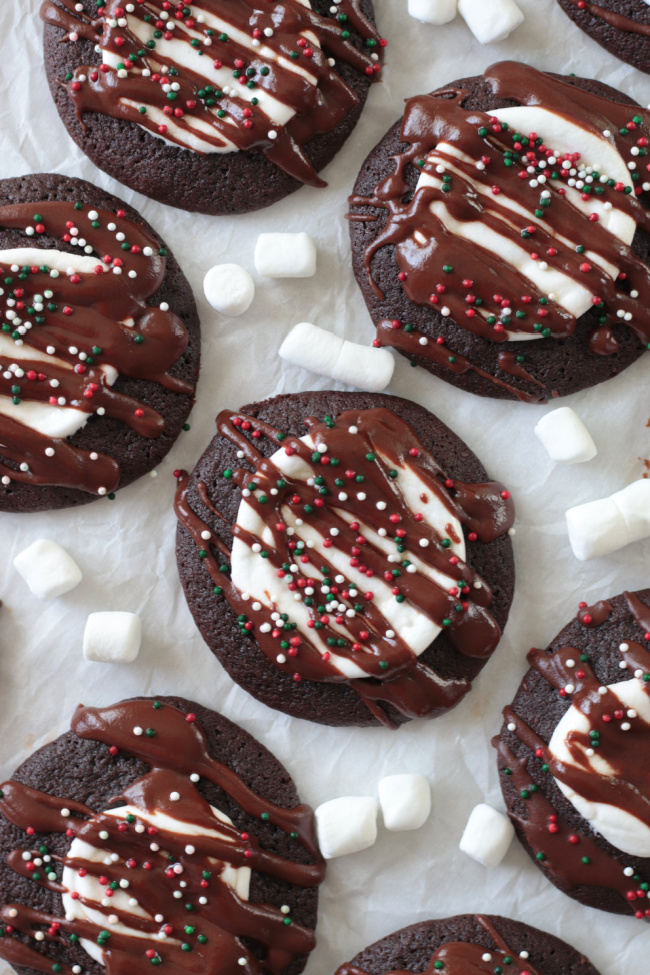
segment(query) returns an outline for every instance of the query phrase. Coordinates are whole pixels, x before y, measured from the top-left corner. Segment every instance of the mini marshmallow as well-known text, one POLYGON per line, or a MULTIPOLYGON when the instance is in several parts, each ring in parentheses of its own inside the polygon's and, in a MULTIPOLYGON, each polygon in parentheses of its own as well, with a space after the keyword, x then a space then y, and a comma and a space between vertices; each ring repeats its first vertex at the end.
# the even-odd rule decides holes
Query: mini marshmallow
POLYGON ((389 384, 395 367, 395 359, 388 350, 349 342, 324 329, 309 323, 299 323, 288 333, 279 350, 280 356, 291 363, 344 383, 372 392, 379 392, 389 384))
POLYGON ((566 517, 570 543, 575 555, 579 560, 584 561, 610 554, 630 543, 650 536, 650 479, 641 479, 609 497, 573 507, 566 512, 566 517))
POLYGON ((82 572, 68 553, 57 543, 49 539, 38 539, 14 558, 14 566, 25 581, 34 595, 41 599, 52 599, 70 591, 82 581, 82 572))
POLYGON ((570 407, 561 407, 544 415, 534 427, 534 432, 546 449, 551 459, 559 463, 572 464, 587 462, 595 457, 597 453, 597 449, 589 432, 577 414, 570 407))
POLYGON ((503 40, 523 22, 524 16, 514 0, 458 0, 458 10, 472 32, 482 44, 491 44, 503 40))
POLYGON ((316 271, 317 253, 314 241, 306 232, 299 233, 263 233, 259 235, 255 248, 254 259, 257 272, 263 277, 272 278, 301 278, 313 276, 316 271))
POLYGON ((384 822, 387 829, 394 831, 412 830, 420 828, 428 818, 431 810, 431 791, 428 779, 422 774, 396 774, 381 779, 378 785, 379 799, 384 822))
POLYGON ((408 13, 413 17, 424 23, 428 23, 436 25, 446 24, 455 18, 457 11, 457 0, 408 0, 408 13))
POLYGON ((481 803, 472 810, 459 845, 460 850, 484 866, 489 867, 495 867, 500 864, 507 852, 514 836, 514 828, 507 816, 488 805, 481 803))
POLYGON ((138 657, 141 641, 141 622, 139 617, 133 613, 122 611, 107 612, 95 612, 88 616, 83 637, 83 652, 86 660, 107 663, 130 663, 138 657))
POLYGON ((251 306, 255 293, 255 286, 252 278, 246 270, 237 264, 221 264, 213 267, 206 273, 203 284, 205 296, 212 308, 224 315, 236 317, 242 314, 251 306))
POLYGON ((321 852, 325 860, 361 851, 373 845, 377 837, 377 821, 378 805, 373 797, 355 796, 337 798, 324 803, 314 811, 316 833, 321 852))

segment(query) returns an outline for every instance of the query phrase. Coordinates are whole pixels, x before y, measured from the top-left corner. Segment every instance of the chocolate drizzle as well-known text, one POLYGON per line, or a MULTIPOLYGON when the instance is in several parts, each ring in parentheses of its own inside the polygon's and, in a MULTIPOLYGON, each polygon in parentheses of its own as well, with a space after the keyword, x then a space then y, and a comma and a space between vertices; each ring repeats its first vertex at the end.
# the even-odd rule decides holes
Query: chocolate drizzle
MULTIPOLYGON (((287 810, 260 797, 231 769, 211 756, 204 733, 195 719, 169 704, 137 699, 101 709, 78 707, 71 725, 76 735, 123 751, 149 764, 152 770, 126 788, 118 798, 129 814, 112 805, 112 812, 95 811, 79 803, 45 794, 13 780, 1 785, 0 811, 11 823, 32 833, 65 833, 99 851, 108 850, 113 859, 51 855, 44 879, 35 865, 37 840, 26 851, 14 850, 7 859, 13 870, 41 885, 70 897, 85 910, 114 915, 117 922, 96 923, 84 910, 60 918, 20 904, 6 904, 0 912, 7 936, 0 938, 0 958, 45 973, 52 972, 52 960, 27 941, 10 936, 17 933, 31 937, 43 930, 44 944, 82 939, 100 945, 107 975, 127 975, 148 971, 152 962, 177 975, 191 970, 199 975, 280 975, 295 958, 314 948, 314 932, 291 920, 275 906, 243 900, 222 874, 227 866, 249 868, 304 888, 322 882, 325 867, 314 840, 312 812, 306 805, 287 810), (295 862, 261 848, 256 838, 217 817, 194 783, 200 777, 222 788, 249 815, 264 819, 296 838, 313 859, 311 864, 295 862), (58 866, 82 878, 89 876, 116 898, 99 903, 82 888, 67 893, 58 866), (265 946, 264 958, 257 957, 241 938, 251 938, 265 946), (137 903, 129 911, 117 897, 124 885, 137 903), (183 877, 182 898, 174 897, 180 873, 183 877)), ((72 975, 69 965, 53 969, 72 975)))
POLYGON ((0 475, 31 484, 67 486, 102 495, 119 486, 120 466, 110 456, 79 450, 61 436, 51 436, 36 429, 28 407, 36 403, 53 413, 72 409, 83 414, 107 413, 148 439, 159 437, 165 429, 165 418, 156 410, 111 387, 116 375, 157 382, 171 391, 191 397, 194 388, 169 373, 185 351, 188 339, 184 324, 170 309, 149 304, 165 278, 165 252, 147 230, 124 215, 60 201, 8 205, 0 209, 0 228, 25 231, 24 248, 10 250, 11 258, 1 268, 4 281, 2 337, 0 348, 0 393, 8 407, 0 415, 0 475), (41 238, 70 245, 76 240, 77 255, 57 248, 59 259, 71 261, 68 273, 34 261, 42 250, 31 243, 41 238), (95 262, 93 270, 74 270, 80 262, 95 262))
MULTIPOLYGON (((408 642, 390 624, 374 598, 389 587, 393 597, 446 632, 456 652, 483 660, 493 652, 500 638, 500 628, 488 610, 493 596, 487 584, 454 551, 454 540, 437 532, 408 503, 399 479, 413 472, 426 486, 426 494, 437 499, 452 516, 468 529, 471 540, 489 543, 511 528, 515 512, 508 492, 498 483, 468 484, 449 479, 406 423, 388 409, 377 408, 320 420, 305 418, 313 447, 257 419, 224 411, 217 419, 218 433, 235 445, 252 467, 223 473, 241 488, 265 529, 257 533, 235 524, 231 534, 274 568, 278 585, 299 597, 294 619, 270 615, 276 604, 261 605, 259 593, 243 594, 230 579, 229 550, 190 506, 190 478, 181 471, 176 498, 176 515, 195 543, 207 572, 246 632, 255 638, 262 652, 296 682, 303 679, 349 684, 381 724, 394 725, 381 703, 392 705, 409 718, 431 716, 455 706, 469 690, 469 680, 441 678, 422 664, 408 642), (289 475, 264 456, 246 434, 269 439, 313 474, 310 479, 289 475), (302 539, 315 533, 326 542, 314 557, 302 539), (358 677, 345 676, 336 661, 361 668, 358 677), (419 568, 408 570, 416 563, 437 574, 435 581, 419 568), (387 558, 391 534, 397 555, 387 558), (359 575, 367 578, 368 593, 362 590, 359 575)), ((200 482, 196 490, 209 512, 224 520, 211 502, 206 484, 200 482)))
MULTIPOLYGON (((540 769, 589 802, 620 808, 650 828, 650 725, 635 711, 626 710, 615 692, 616 685, 602 686, 583 652, 570 646, 551 653, 533 648, 528 655, 528 663, 588 720, 588 731, 571 730, 565 741, 571 762, 556 757, 545 742, 510 706, 503 710, 506 730, 516 735, 527 751, 516 756, 503 736, 492 739, 503 763, 502 772, 510 777, 525 803, 526 815, 509 812, 542 869, 554 878, 562 889, 569 893, 592 887, 609 888, 620 896, 619 913, 632 913, 640 919, 650 919, 650 907, 645 907, 649 879, 637 872, 637 858, 623 853, 617 856, 597 843, 586 819, 583 828, 573 829, 560 814, 542 787, 531 783, 531 768, 540 769), (598 767, 589 762, 597 749, 598 767)), ((645 646, 629 638, 620 644, 622 675, 639 680, 644 693, 650 694, 650 611, 633 593, 624 593, 627 606, 636 624, 644 630, 645 646)), ((614 608, 608 602, 579 610, 579 621, 588 627, 601 625, 609 619, 614 608)))
POLYGON ((599 18, 618 30, 630 33, 635 33, 642 36, 650 37, 650 24, 643 24, 629 17, 617 12, 608 10, 596 3, 590 2, 590 0, 567 0, 577 8, 581 2, 583 4, 579 9, 585 13, 599 18))
POLYGON ((53 0, 45 0, 40 10, 43 21, 97 42, 105 56, 101 71, 92 65, 77 68, 66 86, 81 123, 84 112, 94 112, 129 120, 170 142, 201 152, 256 150, 294 178, 314 186, 325 186, 304 153, 304 146, 316 135, 334 130, 359 100, 328 59, 345 63, 373 80, 378 77, 384 41, 361 11, 361 0, 339 0, 334 18, 323 17, 299 0, 281 0, 271 8, 257 0, 206 0, 173 8, 170 16, 162 0, 148 0, 126 14, 120 0, 110 0, 100 9, 101 21, 94 21, 75 11, 71 0, 66 0, 63 8, 53 0), (276 123, 278 101, 292 116, 282 124, 276 123), (355 45, 350 28, 363 39, 363 47, 355 45))
MULTIPOLYGON (((501 344, 518 335, 563 340, 574 333, 577 320, 552 292, 540 289, 507 257, 471 232, 471 225, 480 223, 486 232, 504 239, 534 268, 542 263, 591 292, 593 305, 601 311, 600 323, 588 343, 594 355, 611 355, 619 347, 611 325, 629 327, 645 347, 650 343, 650 270, 631 248, 601 224, 595 203, 593 216, 585 205, 590 200, 608 203, 648 232, 650 216, 638 198, 641 188, 632 149, 645 156, 650 115, 646 110, 618 103, 515 62, 500 62, 487 70, 484 77, 495 98, 548 110, 594 137, 605 138, 633 168, 630 185, 600 179, 601 173, 581 170, 579 146, 550 147, 544 144, 544 133, 518 133, 489 113, 464 108, 470 91, 448 88, 408 100, 401 128, 401 141, 408 147, 394 158, 395 170, 368 196, 350 196, 352 221, 376 221, 379 213, 387 214, 381 229, 365 249, 364 264, 374 295, 383 303, 385 296, 373 278, 372 259, 381 248, 395 246, 395 274, 407 297, 487 341, 501 344), (612 265, 620 270, 615 281, 602 265, 612 265), (412 189, 413 166, 420 174, 417 189, 412 189), (598 262, 584 259, 586 250, 598 254, 598 262)), ((522 392, 497 374, 490 374, 445 345, 443 339, 398 320, 382 320, 376 328, 380 344, 393 346, 416 360, 421 357, 458 374, 470 370, 527 402, 544 398, 542 394, 522 392)), ((504 373, 543 386, 520 365, 525 360, 520 348, 500 354, 497 365, 504 373)))
MULTIPOLYGON (((497 948, 486 950, 485 946, 469 942, 446 942, 435 950, 423 975, 436 975, 441 970, 447 975, 492 975, 496 971, 506 971, 512 975, 545 975, 541 969, 532 965, 526 952, 524 957, 519 956, 511 949, 488 919, 481 915, 476 915, 476 922, 489 934, 497 948)), ((363 969, 352 964, 345 964, 337 970, 336 975, 369 975, 363 969)), ((383 975, 410 975, 410 971, 394 970, 383 975)))

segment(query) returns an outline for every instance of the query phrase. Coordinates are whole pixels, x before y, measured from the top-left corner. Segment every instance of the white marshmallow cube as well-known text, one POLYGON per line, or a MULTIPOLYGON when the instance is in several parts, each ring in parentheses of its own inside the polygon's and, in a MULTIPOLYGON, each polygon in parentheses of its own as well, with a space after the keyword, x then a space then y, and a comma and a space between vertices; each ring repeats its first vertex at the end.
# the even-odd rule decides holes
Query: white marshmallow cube
POLYGON ((337 381, 352 385, 370 392, 379 392, 389 384, 395 367, 395 359, 388 350, 354 343, 342 339, 333 333, 309 323, 299 323, 288 333, 279 350, 280 356, 291 363, 308 369, 337 381))
POLYGON ((224 315, 232 317, 236 317, 242 314, 251 306, 255 293, 255 286, 252 278, 246 270, 237 264, 221 264, 213 267, 206 273, 203 284, 205 296, 212 308, 224 315))
POLYGON ((534 432, 547 451, 551 459, 559 463, 572 464, 587 462, 595 457, 597 453, 597 449, 589 432, 582 421, 570 407, 561 407, 544 415, 534 427, 534 432))
POLYGON ((377 818, 378 808, 376 800, 372 797, 356 796, 337 798, 324 803, 315 810, 315 823, 316 833, 321 852, 325 859, 331 859, 363 850, 373 845, 377 837, 377 818))
POLYGON ((381 779, 378 785, 379 798, 384 824, 388 830, 395 831, 411 830, 420 828, 428 818, 431 810, 431 788, 427 778, 420 774, 396 774, 381 779))
POLYGON ((613 494, 610 500, 614 502, 619 510, 625 522, 629 543, 641 540, 650 535, 650 479, 642 478, 632 483, 622 490, 613 494))
POLYGON ((92 613, 88 616, 83 637, 83 652, 86 660, 107 663, 131 663, 137 658, 141 643, 141 620, 136 614, 122 611, 92 613))
POLYGON ((256 270, 262 277, 273 278, 303 278, 313 276, 316 271, 317 253, 314 241, 306 232, 298 233, 263 233, 259 235, 255 248, 254 257, 256 270))
POLYGON ((570 543, 576 557, 582 561, 611 554, 630 543, 650 536, 650 479, 641 479, 609 497, 573 507, 566 512, 566 518, 570 543))
POLYGON ((70 591, 82 581, 82 572, 69 554, 55 541, 48 539, 38 539, 14 558, 14 566, 25 581, 34 595, 40 599, 52 599, 70 591))
POLYGON ((501 863, 509 848, 515 833, 514 828, 507 816, 487 804, 481 803, 472 810, 459 845, 460 850, 484 866, 489 867, 495 867, 501 863))
POLYGON ((446 24, 455 18, 457 11, 457 0, 408 0, 408 13, 416 19, 424 23, 428 23, 438 25, 446 24))
POLYGON ((472 32, 482 44, 491 44, 503 40, 523 22, 524 16, 514 0, 458 0, 458 10, 472 32))

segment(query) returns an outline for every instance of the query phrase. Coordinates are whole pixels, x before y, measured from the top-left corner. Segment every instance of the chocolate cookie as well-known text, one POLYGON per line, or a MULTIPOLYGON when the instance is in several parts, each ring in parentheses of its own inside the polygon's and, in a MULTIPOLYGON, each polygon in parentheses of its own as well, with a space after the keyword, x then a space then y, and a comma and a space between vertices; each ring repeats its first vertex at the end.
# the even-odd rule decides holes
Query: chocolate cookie
POLYGON ((561 890, 586 905, 621 914, 631 914, 641 919, 650 918, 650 837, 648 759, 650 744, 650 590, 624 594, 590 607, 581 602, 577 616, 544 651, 532 649, 527 657, 531 665, 510 708, 505 708, 502 734, 492 742, 498 750, 501 785, 511 820, 525 849, 548 878, 561 890))
POLYGON ((0 510, 27 512, 78 505, 121 488, 155 467, 167 453, 185 424, 193 404, 200 359, 200 325, 190 286, 170 251, 138 213, 115 197, 86 182, 50 173, 0 181, 0 266, 3 280, 0 343, 0 510))
POLYGON ((287 0, 279 6, 240 0, 206 0, 199 6, 153 0, 144 6, 122 4, 120 0, 95 1, 47 0, 43 3, 45 65, 52 96, 69 134, 96 165, 127 186, 168 205, 209 214, 236 214, 264 208, 304 185, 326 186, 317 174, 337 154, 358 121, 372 80, 379 78, 384 42, 375 28, 372 0, 339 0, 333 9, 330 0, 287 0))
POLYGON ((461 973, 466 971, 478 975, 491 975, 495 972, 507 972, 511 975, 599 975, 588 959, 566 943, 547 933, 517 921, 498 916, 469 914, 419 923, 396 932, 361 951, 353 960, 338 969, 337 975, 403 975, 413 972, 435 975, 439 972, 461 973))
POLYGON ((131 699, 106 708, 77 707, 68 732, 30 757, 0 789, 0 958, 24 974, 55 973, 149 972, 157 964, 173 972, 204 971, 219 975, 299 975, 314 944, 318 886, 326 869, 315 844, 312 811, 300 804, 292 780, 277 760, 251 736, 219 714, 181 698, 131 699))
POLYGON ((586 0, 558 0, 559 4, 568 16, 587 34, 612 54, 642 71, 650 73, 650 8, 644 0, 597 0, 593 2, 586 0))
POLYGON ((406 113, 370 154, 357 179, 349 213, 354 272, 377 330, 377 344, 393 346, 414 363, 459 387, 484 396, 542 402, 612 378, 637 359, 650 343, 647 183, 643 179, 650 114, 601 82, 548 75, 516 62, 502 62, 489 68, 483 77, 468 78, 407 102, 406 113))
POLYGON ((463 442, 427 410, 407 400, 383 395, 327 391, 285 395, 218 415, 218 432, 190 477, 180 471, 176 503, 178 519, 177 561, 188 604, 207 644, 234 680, 263 703, 292 715, 331 725, 397 725, 414 718, 438 716, 458 704, 498 643, 513 595, 514 571, 509 531, 515 515, 509 493, 499 484, 486 481, 486 471, 463 442))

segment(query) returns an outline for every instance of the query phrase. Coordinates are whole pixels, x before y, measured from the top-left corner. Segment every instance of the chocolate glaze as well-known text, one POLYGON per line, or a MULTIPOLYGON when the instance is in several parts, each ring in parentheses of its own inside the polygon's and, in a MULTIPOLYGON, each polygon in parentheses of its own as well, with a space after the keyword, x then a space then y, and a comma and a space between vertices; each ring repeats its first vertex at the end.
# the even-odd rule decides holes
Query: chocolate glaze
MULTIPOLYGON (((53 863, 106 880, 105 888, 128 879, 129 895, 136 898, 146 918, 110 907, 120 921, 144 934, 143 938, 114 930, 103 940, 101 925, 85 919, 67 920, 18 904, 6 904, 0 911, 6 934, 32 935, 45 927, 45 942, 67 943, 70 936, 103 943, 103 959, 108 975, 132 975, 150 970, 152 956, 175 975, 191 971, 201 975, 280 975, 294 958, 314 948, 313 932, 296 923, 287 923, 286 916, 274 906, 243 901, 221 877, 222 865, 245 866, 302 887, 322 882, 325 868, 314 838, 312 811, 305 805, 286 810, 260 797, 232 770, 210 754, 205 736, 193 717, 168 704, 138 699, 105 708, 79 707, 72 718, 72 730, 80 737, 121 749, 151 765, 151 771, 126 788, 116 802, 142 811, 148 828, 138 832, 133 820, 93 810, 80 803, 42 793, 14 780, 1 786, 0 810, 12 824, 36 833, 66 832, 96 848, 119 855, 114 863, 51 855, 53 863), (195 773, 222 788, 249 814, 264 818, 296 838, 315 860, 312 864, 294 862, 261 848, 253 836, 217 819, 189 776, 195 773), (188 836, 167 827, 152 828, 146 815, 156 812, 211 832, 191 838, 194 852, 187 851, 188 836), (173 897, 175 873, 169 862, 181 865, 186 886, 181 900, 173 897), (250 937, 266 946, 265 957, 260 961, 241 940, 250 937), (153 937, 169 924, 168 939, 155 941, 153 937), (155 735, 134 734, 134 728, 154 730, 155 735), (197 902, 199 892, 207 898, 205 906, 197 902), (153 834, 158 848, 150 848, 153 834), (190 919, 195 931, 186 931, 190 919)), ((26 941, 8 936, 0 937, 0 959, 44 973, 52 972, 52 961, 26 941)), ((11 868, 49 889, 64 892, 63 883, 34 875, 34 863, 23 858, 23 850, 15 850, 7 857, 11 868)), ((94 905, 82 893, 77 898, 86 908, 94 905)), ((66 975, 73 975, 70 966, 60 967, 66 975)), ((35 840, 26 852, 39 846, 35 840)))
POLYGON ((33 484, 70 486, 97 494, 115 490, 120 480, 119 466, 113 459, 100 453, 92 460, 89 453, 72 447, 65 439, 46 436, 20 421, 20 403, 36 401, 91 414, 99 409, 148 438, 160 437, 166 422, 157 411, 110 387, 102 366, 109 366, 123 376, 156 382, 179 394, 193 395, 193 388, 168 372, 185 351, 188 339, 184 324, 173 312, 148 304, 165 277, 165 251, 143 227, 125 218, 123 212, 93 211, 91 207, 60 201, 14 204, 0 208, 0 228, 36 231, 25 237, 25 247, 32 249, 42 234, 70 245, 73 240, 85 241, 77 246, 80 255, 96 258, 95 272, 52 277, 46 265, 21 265, 17 273, 3 266, 5 317, 10 307, 17 317, 4 320, 3 332, 16 341, 16 358, 0 355, 0 395, 13 398, 16 408, 14 416, 0 415, 0 474, 33 484), (30 350, 53 356, 51 363, 30 355, 30 350), (17 363, 25 375, 17 377, 11 366, 17 363), (42 297, 42 310, 34 309, 36 295, 42 297), (65 404, 58 405, 58 397, 65 397, 65 404), (98 214, 92 221, 87 214, 98 214))
POLYGON ((93 21, 75 12, 72 0, 66 0, 64 9, 52 0, 44 0, 40 16, 47 23, 91 39, 128 66, 128 76, 120 79, 115 69, 99 70, 91 65, 77 68, 66 86, 81 123, 84 112, 96 112, 132 121, 176 144, 182 144, 168 128, 138 109, 179 110, 170 117, 187 134, 192 134, 192 121, 206 126, 200 132, 201 139, 218 149, 233 143, 237 149, 259 151, 280 168, 300 181, 316 186, 325 186, 302 151, 315 135, 333 130, 357 103, 357 97, 328 61, 330 57, 350 65, 374 80, 378 77, 382 61, 372 59, 371 52, 380 56, 385 43, 360 10, 360 0, 339 0, 336 19, 325 18, 297 0, 283 0, 274 4, 272 11, 257 0, 203 0, 190 6, 191 16, 173 14, 175 28, 173 34, 159 17, 164 5, 162 0, 147 0, 126 16, 127 26, 119 26, 117 18, 125 17, 121 0, 109 0, 100 11, 103 20, 93 21), (269 93, 296 112, 286 125, 279 126, 257 105, 218 90, 210 106, 203 90, 211 80, 198 55, 235 71, 235 78, 245 80, 252 71, 250 86, 269 93), (196 55, 196 68, 191 69, 169 57, 156 55, 156 39, 181 39, 196 55), (202 12, 225 21, 233 35, 211 31, 195 19, 202 12), (160 69, 164 65, 175 75, 172 80, 180 85, 172 105, 162 87, 160 69), (317 79, 314 86, 285 65, 290 59, 317 79), (350 26, 362 37, 369 53, 357 47, 349 37, 350 26), (273 36, 259 35, 262 46, 253 47, 254 32, 272 26, 273 36), (137 20, 137 29, 151 35, 146 48, 133 29, 137 20), (237 32, 246 36, 248 43, 237 41, 237 32), (309 46, 314 34, 320 45, 309 46), (151 77, 142 76, 141 69, 149 69, 151 77), (270 129, 277 137, 269 138, 270 129))
MULTIPOLYGON (((422 975, 437 975, 438 971, 444 971, 445 975, 491 975, 503 965, 503 970, 514 975, 544 975, 541 969, 531 964, 528 958, 522 958, 512 951, 488 919, 481 915, 476 915, 476 920, 488 933, 497 947, 488 951, 484 946, 467 942, 448 942, 441 945, 432 955, 428 966, 422 975), (484 960, 486 954, 491 956, 484 960)), ((337 970, 336 975, 369 975, 364 970, 351 964, 344 964, 337 970)), ((387 972, 383 975, 412 975, 408 970, 387 972)))
MULTIPOLYGON (((408 100, 400 135, 407 148, 395 158, 395 171, 377 186, 372 197, 351 196, 351 220, 377 220, 377 210, 388 212, 385 225, 365 251, 364 263, 373 291, 381 301, 384 297, 372 276, 372 260, 377 251, 388 245, 396 246, 396 269, 406 296, 414 303, 434 308, 460 326, 492 342, 505 343, 511 333, 537 334, 560 341, 573 333, 577 320, 498 254, 485 250, 479 243, 452 234, 429 207, 440 202, 460 224, 477 220, 592 290, 594 301, 610 324, 624 323, 646 347, 650 339, 650 269, 632 250, 575 206, 565 192, 569 171, 561 167, 562 160, 540 167, 553 152, 542 143, 543 133, 516 142, 508 127, 486 113, 462 107, 470 92, 449 88, 408 100), (574 249, 584 245, 621 270, 617 281, 574 249), (412 192, 407 176, 412 165, 437 181, 412 192), (528 166, 549 179, 537 189, 529 187, 528 166), (520 207, 525 215, 516 214, 500 201, 505 197, 520 207), (463 156, 446 155, 441 143, 453 146, 463 156), (445 185, 436 167, 442 162, 448 169, 445 185), (542 203, 541 191, 550 191, 549 203, 542 203), (573 249, 559 242, 562 237, 572 242, 573 249), (629 322, 616 314, 631 314, 629 322), (416 231, 427 241, 414 238, 416 231)), ((496 96, 522 105, 541 106, 602 137, 603 130, 611 130, 610 140, 624 158, 638 136, 647 133, 650 112, 620 104, 515 62, 500 62, 487 70, 484 77, 496 96), (643 122, 629 131, 626 127, 637 114, 643 122)), ((527 402, 544 398, 518 392, 507 380, 492 375, 403 322, 379 322, 378 341, 457 372, 472 370, 527 402)), ((638 198, 640 188, 596 184, 593 191, 630 216, 644 229, 650 229, 650 216, 638 198)), ((589 343, 593 354, 606 355, 616 352, 616 339, 612 332, 598 329, 589 343)), ((505 374, 521 376, 511 355, 498 361, 505 374)))
MULTIPOLYGON (((545 764, 541 769, 589 801, 618 807, 650 827, 650 791, 648 780, 650 761, 650 726, 638 715, 629 718, 613 690, 600 684, 584 654, 571 646, 550 653, 532 648, 527 661, 564 697, 589 720, 589 733, 572 731, 566 743, 573 760, 573 764, 566 764, 554 756, 546 742, 509 706, 503 712, 506 724, 534 756, 545 764), (613 770, 610 775, 600 774, 592 768, 585 753, 586 748, 597 749, 598 755, 613 770), (626 731, 619 727, 624 720, 630 726, 626 731)), ((569 893, 583 887, 605 887, 616 891, 625 903, 628 912, 646 920, 650 919, 650 907, 642 906, 648 893, 640 886, 649 879, 636 874, 634 857, 629 857, 631 875, 627 878, 619 860, 596 843, 588 823, 577 833, 570 828, 541 790, 531 784, 531 775, 527 768, 531 755, 517 757, 500 737, 492 741, 506 767, 502 772, 510 775, 526 804, 527 817, 509 813, 544 870, 558 878, 561 887, 569 893)), ((625 666, 621 674, 622 679, 638 678, 646 694, 650 694, 650 661, 647 648, 631 639, 620 645, 619 651, 625 666)), ((632 593, 624 594, 636 624, 647 632, 650 625, 650 610, 632 593)), ((579 620, 587 613, 593 618, 587 625, 599 626, 608 620, 612 610, 610 603, 602 602, 579 611, 579 620)))
POLYGON ((643 36, 650 37, 650 25, 640 23, 632 18, 616 12, 607 10, 598 4, 594 3, 589 0, 569 0, 574 6, 578 7, 581 2, 583 3, 582 10, 587 13, 593 16, 598 17, 618 30, 630 33, 635 33, 643 36))
MULTIPOLYGON (((217 431, 240 449, 252 468, 228 472, 239 487, 257 486, 253 497, 266 499, 256 508, 273 540, 270 544, 235 524, 232 534, 250 547, 259 543, 280 577, 288 576, 296 592, 305 577, 296 574, 295 582, 285 567, 298 558, 296 543, 286 531, 282 508, 297 509, 325 539, 337 528, 336 548, 352 555, 351 565, 360 566, 360 555, 368 575, 385 575, 393 565, 379 548, 359 534, 359 522, 376 531, 383 527, 401 534, 395 538, 407 561, 409 538, 424 537, 430 544, 417 548, 417 558, 460 583, 448 591, 419 573, 398 572, 396 592, 422 613, 446 628, 454 648, 465 656, 484 658, 492 653, 500 638, 500 628, 488 610, 493 598, 489 588, 466 563, 448 552, 449 542, 416 518, 399 489, 399 476, 392 477, 381 457, 389 457, 394 473, 411 467, 429 490, 482 542, 491 541, 511 528, 515 512, 509 495, 498 483, 470 484, 449 480, 406 422, 385 408, 343 413, 336 421, 304 420, 314 443, 327 443, 327 464, 297 437, 291 437, 259 420, 224 410, 217 419, 217 431), (301 458, 325 484, 325 500, 322 486, 291 479, 259 452, 241 429, 254 431, 301 458), (359 501, 354 493, 340 501, 334 481, 339 474, 353 483, 355 475, 362 475, 365 500, 359 501), (375 505, 387 496, 390 500, 384 511, 375 505), (356 520, 346 522, 341 512, 356 520), (348 432, 352 424, 358 433, 348 432)), ((262 652, 295 679, 347 683, 358 692, 371 712, 383 723, 392 726, 380 702, 388 702, 410 717, 432 716, 457 704, 471 687, 468 680, 443 680, 418 662, 418 657, 398 634, 388 638, 389 624, 367 594, 363 598, 348 578, 337 589, 337 598, 350 607, 364 603, 353 618, 344 620, 347 639, 340 645, 342 618, 333 622, 327 613, 305 601, 312 627, 309 640, 302 632, 292 638, 292 651, 278 662, 279 640, 290 638, 276 624, 268 630, 269 610, 263 606, 257 612, 230 581, 228 566, 222 563, 230 554, 226 546, 202 535, 211 529, 195 514, 188 501, 188 475, 180 472, 176 497, 176 515, 194 540, 207 571, 233 611, 254 636, 262 652), (335 653, 353 660, 368 677, 348 679, 330 662, 329 639, 337 641, 335 653)), ((322 582, 339 570, 320 554, 322 582)), ((199 484, 199 496, 213 513, 222 518, 211 502, 206 484, 199 484)))

